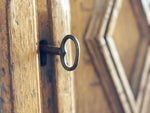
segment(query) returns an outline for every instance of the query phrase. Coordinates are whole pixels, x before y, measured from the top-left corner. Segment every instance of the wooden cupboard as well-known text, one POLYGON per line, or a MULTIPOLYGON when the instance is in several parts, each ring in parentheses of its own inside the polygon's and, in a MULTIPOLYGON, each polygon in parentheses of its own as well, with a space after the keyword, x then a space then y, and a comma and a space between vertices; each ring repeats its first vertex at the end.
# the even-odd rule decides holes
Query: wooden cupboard
MULTIPOLYGON (((150 105, 150 52, 150 44, 149 9, 149 0, 77 0, 21 0, 1 0, 0 3, 0 113, 149 113, 150 111, 149 105, 150 105), (74 35, 80 43, 80 60, 77 68, 73 71, 66 71, 61 64, 59 56, 47 55, 47 62, 46 66, 41 66, 40 61, 39 42, 42 40, 47 40, 49 44, 54 45, 59 47, 64 36, 70 34, 74 35)), ((67 51, 66 61, 70 66, 74 61, 75 51, 73 43, 72 44, 69 40, 66 47, 67 51)))

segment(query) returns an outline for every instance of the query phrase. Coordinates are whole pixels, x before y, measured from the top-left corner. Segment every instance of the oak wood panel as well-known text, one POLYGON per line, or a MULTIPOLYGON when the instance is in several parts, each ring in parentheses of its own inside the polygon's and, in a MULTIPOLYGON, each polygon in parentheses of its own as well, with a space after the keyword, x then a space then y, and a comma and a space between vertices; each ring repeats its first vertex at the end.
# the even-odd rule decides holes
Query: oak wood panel
POLYGON ((7 5, 8 5, 6 0, 1 0, 0 5, 0 113, 11 113, 11 112, 13 108, 11 98, 12 98, 11 91, 11 77, 9 65, 10 64, 9 59, 10 58, 9 53, 9 43, 8 34, 7 29, 8 31, 7 21, 8 23, 7 18, 8 20, 7 15, 7 5))
POLYGON ((18 113, 41 113, 41 106, 40 85, 39 65, 38 46, 38 40, 37 35, 38 37, 37 28, 37 17, 36 12, 37 14, 36 5, 37 1, 35 0, 24 0, 26 1, 11 0, 10 2, 9 0, 8 11, 8 18, 9 30, 10 50, 10 59, 11 63, 10 65, 12 76, 12 85, 11 83, 13 90, 13 103, 14 109, 13 107, 13 112, 18 113))
MULTIPOLYGON (((99 24, 98 25, 99 20, 102 24, 103 17, 107 17, 108 16, 104 16, 105 12, 109 5, 113 5, 110 0, 94 0, 96 1, 90 0, 91 1, 83 0, 72 0, 71 3, 71 33, 76 36, 79 40, 81 47, 81 55, 79 65, 77 69, 75 71, 75 86, 76 112, 79 113, 100 113, 98 112, 105 113, 109 113, 113 112, 112 108, 109 106, 112 106, 116 104, 112 103, 109 101, 104 88, 106 88, 102 85, 102 81, 105 82, 106 78, 105 80, 100 78, 98 73, 95 70, 92 64, 92 60, 90 58, 86 49, 85 42, 84 44, 83 40, 85 33, 88 33, 97 32, 95 26, 96 28, 99 24), (92 17, 92 15, 95 15, 95 20, 93 20, 93 24, 95 21, 95 23, 92 29, 91 27, 92 32, 88 32, 87 29, 90 21, 92 17), (100 18, 97 17, 102 17, 100 18)), ((98 69, 100 70, 104 70, 103 66, 98 69)), ((113 88, 111 91, 110 90, 112 96, 113 95, 112 93, 113 88)), ((103 58, 101 58, 102 63, 103 62, 103 58)), ((118 113, 122 113, 119 110, 118 111, 118 113)), ((109 8, 108 12, 112 10, 110 9, 109 8)), ((117 110, 118 108, 116 108, 116 112, 117 110)), ((96 52, 92 53, 95 54, 95 53, 96 52)), ((90 39, 89 42, 91 41, 90 39)))
MULTIPOLYGON (((74 76, 73 72, 70 72, 64 69, 61 64, 59 56, 55 56, 57 57, 54 57, 54 65, 50 65, 53 67, 54 67, 53 82, 54 101, 53 102, 55 111, 53 112, 58 113, 73 113, 75 112, 74 101, 74 89, 73 85, 74 76)), ((63 0, 48 0, 48 7, 49 17, 50 27, 49 31, 52 37, 50 37, 53 41, 53 45, 59 47, 61 42, 64 37, 65 36, 71 33, 70 30, 70 9, 69 0, 61 1, 63 0)), ((66 46, 67 50, 67 53, 66 58, 67 64, 71 65, 72 63, 72 54, 71 43, 68 42, 66 46)))

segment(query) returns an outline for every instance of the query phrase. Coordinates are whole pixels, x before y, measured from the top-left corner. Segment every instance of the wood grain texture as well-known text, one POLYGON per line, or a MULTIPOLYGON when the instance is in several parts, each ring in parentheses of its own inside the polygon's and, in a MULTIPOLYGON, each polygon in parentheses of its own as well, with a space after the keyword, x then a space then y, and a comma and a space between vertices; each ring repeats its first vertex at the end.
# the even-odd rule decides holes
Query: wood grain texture
MULTIPOLYGON (((55 56, 54 59, 54 65, 50 65, 53 67, 54 67, 53 80, 53 95, 54 100, 53 102, 55 111, 54 109, 54 112, 57 113, 73 113, 75 112, 74 101, 74 96, 73 77, 73 72, 70 72, 64 69, 60 61, 60 60, 59 56, 55 56)), ((50 30, 49 30, 52 37, 50 37, 53 41, 53 45, 59 47, 63 38, 67 35, 70 34, 70 9, 69 0, 61 1, 63 0, 49 0, 48 3, 49 20, 51 28, 50 30)), ((66 46, 67 52, 66 59, 68 65, 72 64, 72 58, 71 43, 68 42, 66 46)))
POLYGON ((10 56, 9 55, 9 42, 7 28, 8 28, 7 23, 7 1, 5 0, 1 0, 0 5, 0 113, 11 113, 12 109, 12 103, 11 105, 12 101, 11 96, 12 98, 11 91, 11 77, 9 65, 10 62, 9 61, 10 56))
POLYGON ((8 17, 9 30, 10 48, 10 53, 11 59, 10 57, 11 63, 10 65, 12 76, 13 100, 14 110, 13 112, 18 113, 42 113, 41 108, 40 84, 39 68, 38 49, 38 40, 37 35, 38 37, 37 28, 37 17, 36 12, 37 14, 36 5, 37 1, 35 0, 26 0, 24 1, 12 0, 9 2, 8 17))

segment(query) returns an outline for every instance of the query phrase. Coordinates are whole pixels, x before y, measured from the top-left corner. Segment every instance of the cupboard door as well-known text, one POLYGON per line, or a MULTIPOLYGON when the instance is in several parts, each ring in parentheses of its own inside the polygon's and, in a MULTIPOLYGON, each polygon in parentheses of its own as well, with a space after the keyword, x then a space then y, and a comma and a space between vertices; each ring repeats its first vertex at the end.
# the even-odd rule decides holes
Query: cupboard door
MULTIPOLYGON (((43 40, 47 40, 49 44, 59 47, 62 40, 66 35, 70 34, 70 6, 68 0, 64 1, 58 0, 27 0, 23 1, 15 0, 2 0, 0 3, 0 52, 3 54, 0 54, 0 112, 3 113, 52 113, 74 113, 74 105, 73 72, 69 72, 65 70, 61 64, 59 56, 47 55, 47 66, 40 66, 39 41, 43 40)), ((72 65, 72 58, 71 43, 69 40, 66 45, 67 51, 66 60, 68 65, 72 65)))
MULTIPOLYGON (((74 72, 74 78, 75 106, 76 113, 111 113, 112 109, 109 108, 110 105, 115 106, 116 102, 115 104, 111 104, 107 102, 108 99, 106 95, 106 92, 103 91, 103 86, 102 82, 103 82, 100 78, 100 77, 95 70, 92 64, 92 60, 94 59, 90 59, 89 52, 86 48, 84 40, 85 33, 88 33, 87 29, 90 21, 92 16, 96 19, 100 19, 96 21, 92 20, 95 21, 95 29, 96 29, 101 22, 102 24, 103 18, 104 16, 106 11, 111 9, 112 7, 112 0, 70 0, 71 16, 71 34, 72 34, 78 38, 80 44, 81 50, 80 60, 79 64, 77 68, 74 72)), ((117 107, 121 103, 118 103, 115 108, 120 113, 121 113, 121 109, 117 107)), ((113 98, 112 99, 118 97, 115 95, 111 97, 113 98)), ((93 32, 96 32, 93 27, 93 32)))
POLYGON ((9 1, 7 0, 3 0, 0 4, 1 13, 0 14, 0 23, 1 29, 0 42, 2 45, 1 51, 2 55, 0 56, 1 62, 0 61, 0 66, 2 66, 0 74, 1 99, 1 105, 0 112, 3 113, 9 113, 13 112, 18 113, 40 113, 42 112, 41 108, 40 85, 39 68, 38 47, 37 22, 36 4, 36 0, 31 1, 29 0, 23 1, 13 0, 9 1))
MULTIPOLYGON (((85 42, 88 50, 93 61, 94 66, 100 77, 104 86, 104 90, 105 90, 110 103, 119 102, 121 103, 117 105, 118 109, 124 110, 120 112, 130 113, 131 112, 138 113, 145 112, 147 108, 142 105, 148 106, 149 104, 148 100, 145 99, 145 97, 149 98, 148 94, 149 92, 149 71, 150 67, 149 66, 150 62, 149 41, 150 37, 148 23, 146 22, 146 18, 143 11, 142 5, 140 1, 130 0, 116 0, 112 3, 113 5, 112 10, 105 12, 105 16, 103 17, 103 21, 99 21, 102 19, 96 15, 96 13, 92 16, 89 24, 88 29, 85 35, 85 42), (114 95, 117 95, 118 98, 113 98, 114 95), (96 26, 99 22, 104 23, 96 26)), ((115 107, 113 105, 109 107, 111 107, 114 112, 118 112, 115 107)))
MULTIPOLYGON (((74 98, 73 75, 73 71, 68 71, 64 69, 62 65, 60 60, 60 56, 48 55, 47 56, 47 64, 44 66, 40 66, 41 72, 41 84, 42 98, 43 112, 46 113, 74 113, 74 98)), ((42 0, 38 0, 38 15, 39 35, 39 39, 42 40, 47 40, 49 44, 54 45, 52 46, 60 47, 61 42, 63 38, 67 35, 71 34, 70 31, 70 7, 69 0, 61 1, 63 0, 46 0, 48 1, 42 0)), ((72 60, 71 42, 69 41, 68 40, 66 45, 67 53, 66 58, 67 64, 72 65, 73 59, 72 60)))

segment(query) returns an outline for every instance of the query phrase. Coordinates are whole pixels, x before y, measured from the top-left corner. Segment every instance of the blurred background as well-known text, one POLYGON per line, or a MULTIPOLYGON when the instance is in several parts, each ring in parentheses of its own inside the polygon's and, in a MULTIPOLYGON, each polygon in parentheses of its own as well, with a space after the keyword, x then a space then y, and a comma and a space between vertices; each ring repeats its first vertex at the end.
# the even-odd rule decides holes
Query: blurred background
POLYGON ((75 98, 76 112, 79 113, 145 113, 150 113, 150 72, 150 48, 149 44, 150 34, 150 0, 84 0, 70 0, 71 20, 71 33, 78 38, 81 46, 81 51, 80 62, 78 67, 75 71, 74 79, 75 94, 75 98))

